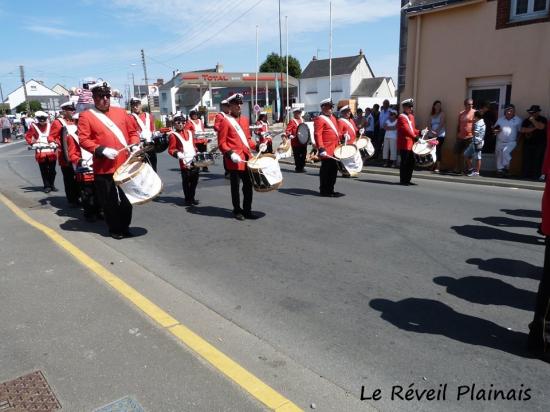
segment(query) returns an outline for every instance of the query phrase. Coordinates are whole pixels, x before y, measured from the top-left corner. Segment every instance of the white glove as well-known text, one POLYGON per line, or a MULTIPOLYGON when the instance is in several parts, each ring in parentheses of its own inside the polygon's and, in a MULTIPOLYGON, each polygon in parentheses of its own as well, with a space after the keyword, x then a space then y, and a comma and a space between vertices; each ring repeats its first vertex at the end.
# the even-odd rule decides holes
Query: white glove
POLYGON ((188 166, 192 164, 194 160, 194 156, 189 155, 185 155, 183 159, 184 163, 188 166))
POLYGON ((265 152, 267 149, 267 144, 265 143, 261 143, 259 146, 259 151, 261 152, 265 152))
POLYGON ((140 150, 140 146, 138 144, 134 144, 129 147, 131 153, 135 153, 136 151, 140 150))
POLYGON ((152 134, 150 130, 143 130, 140 137, 146 142, 151 142, 152 140, 152 134))
POLYGON ((232 153, 230 157, 231 159, 234 163, 238 163, 242 161, 241 157, 237 154, 236 153, 232 153))
POLYGON ((422 139, 428 132, 429 129, 427 127, 423 129, 422 128, 421 134, 422 139))
POLYGON ((347 144, 350 139, 350 137, 348 133, 346 133, 345 132, 344 137, 345 144, 347 144))
POLYGON ((279 160, 281 157, 281 153, 277 152, 276 152, 275 156, 276 160, 279 160))
POLYGON ((55 150, 56 148, 57 150, 57 144, 54 142, 50 142, 49 145, 50 148, 55 150))
POLYGON ((359 130, 359 134, 362 135, 364 134, 364 128, 362 128, 359 130))
POLYGON ((323 150, 319 152, 319 156, 321 157, 325 157, 327 156, 327 152, 324 150, 323 150))
POLYGON ((105 147, 107 148, 104 148, 102 153, 103 155, 104 156, 111 160, 114 160, 118 155, 118 151, 115 149, 109 147, 105 147))
POLYGON ((177 152, 177 158, 180 160, 185 160, 185 154, 182 152, 177 152))

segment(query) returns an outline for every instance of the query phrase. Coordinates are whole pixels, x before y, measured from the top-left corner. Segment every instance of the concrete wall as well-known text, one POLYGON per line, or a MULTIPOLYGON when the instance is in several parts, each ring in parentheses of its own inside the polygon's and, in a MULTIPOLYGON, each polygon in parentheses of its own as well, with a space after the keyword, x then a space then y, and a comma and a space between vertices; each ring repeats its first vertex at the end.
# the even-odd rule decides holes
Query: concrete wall
MULTIPOLYGON (((463 99, 468 96, 468 82, 494 76, 507 76, 512 80, 511 103, 515 104, 519 117, 526 118, 526 109, 532 104, 539 104, 543 110, 543 115, 550 117, 550 57, 548 41, 550 37, 550 23, 546 22, 495 30, 497 1, 480 3, 424 14, 409 18, 406 82, 402 98, 414 97, 416 102, 417 125, 420 129, 428 123, 431 106, 434 100, 441 100, 447 116, 447 140, 444 147, 444 167, 451 167, 455 163, 450 152, 455 139, 458 113, 463 108, 463 99)), ((513 171, 518 169, 521 156, 521 146, 514 154, 513 171)))

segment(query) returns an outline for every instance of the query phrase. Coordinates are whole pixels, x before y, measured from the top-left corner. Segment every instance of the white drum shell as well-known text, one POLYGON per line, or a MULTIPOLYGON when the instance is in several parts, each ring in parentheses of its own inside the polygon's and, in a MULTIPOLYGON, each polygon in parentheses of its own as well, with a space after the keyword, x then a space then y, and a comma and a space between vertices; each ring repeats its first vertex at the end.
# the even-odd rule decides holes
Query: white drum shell
POLYGON ((124 164, 118 168, 113 177, 115 184, 121 188, 131 204, 136 205, 143 204, 155 198, 161 193, 163 186, 161 179, 148 163, 141 163, 136 167, 136 162, 124 164))

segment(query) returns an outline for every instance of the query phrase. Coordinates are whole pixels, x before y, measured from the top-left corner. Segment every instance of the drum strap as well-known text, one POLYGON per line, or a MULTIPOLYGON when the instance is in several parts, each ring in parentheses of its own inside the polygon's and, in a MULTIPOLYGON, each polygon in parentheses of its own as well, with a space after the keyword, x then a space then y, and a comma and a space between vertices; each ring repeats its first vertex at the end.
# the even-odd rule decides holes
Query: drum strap
POLYGON ((203 122, 199 119, 197 119, 197 122, 191 119, 195 127, 195 131, 199 131, 200 132, 204 131, 202 123, 203 122))
POLYGON ((356 133, 355 131, 355 127, 353 125, 348 119, 340 118, 339 120, 346 124, 349 128, 349 129, 354 131, 354 133, 356 133))
POLYGON ((402 113, 401 115, 400 113, 400 117, 403 116, 407 121, 412 135, 413 133, 414 135, 414 129, 412 125, 412 123, 408 116, 402 113))
POLYGON ((324 115, 320 115, 319 117, 325 121, 333 130, 338 138, 339 134, 339 133, 336 127, 332 121, 328 116, 324 115))
POLYGON ((43 132, 37 127, 35 123, 32 123, 33 128, 34 127, 38 134, 38 142, 42 144, 48 144, 48 137, 50 133, 51 124, 48 121, 47 126, 47 127, 45 132, 43 132))
POLYGON ((250 150, 250 146, 249 145, 245 134, 242 128, 233 116, 226 116, 226 118, 238 134, 241 140, 246 147, 250 150))
POLYGON ((128 145, 125 138, 123 133, 117 125, 103 113, 94 108, 90 108, 90 112, 95 115, 98 120, 99 120, 112 132, 122 145, 123 147, 127 147, 128 145))
POLYGON ((142 119, 136 113, 132 113, 132 115, 136 120, 141 130, 141 137, 147 141, 148 142, 152 141, 151 140, 152 134, 150 131, 150 125, 151 125, 149 113, 145 112, 145 123, 143 123, 142 119))
POLYGON ((175 131, 172 132, 178 139, 182 145, 182 149, 185 154, 187 154, 195 156, 196 152, 191 139, 192 139, 192 132, 189 130, 187 130, 188 138, 190 139, 186 140, 181 136, 181 134, 175 131))
POLYGON ((293 118, 292 121, 297 125, 295 126, 300 126, 298 125, 302 123, 303 122, 299 122, 297 119, 293 118))

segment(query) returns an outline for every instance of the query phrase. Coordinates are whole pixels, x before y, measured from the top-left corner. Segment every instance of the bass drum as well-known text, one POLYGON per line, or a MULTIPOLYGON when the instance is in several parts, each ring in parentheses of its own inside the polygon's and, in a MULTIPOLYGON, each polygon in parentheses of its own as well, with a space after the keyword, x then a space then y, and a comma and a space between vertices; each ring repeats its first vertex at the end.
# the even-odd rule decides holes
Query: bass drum
POLYGON ((298 139, 301 144, 306 145, 310 143, 314 145, 315 144, 314 135, 314 122, 305 122, 298 125, 296 138, 298 139))

